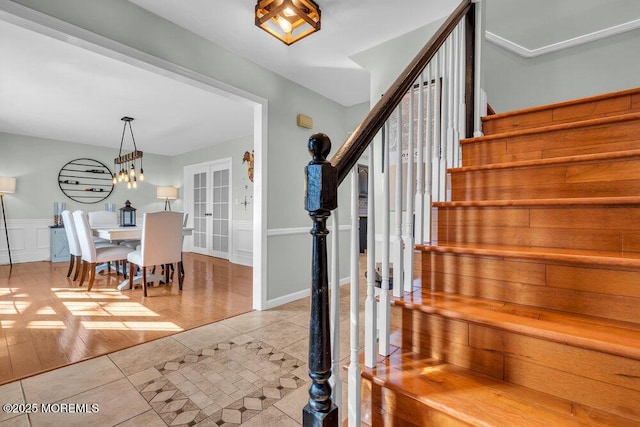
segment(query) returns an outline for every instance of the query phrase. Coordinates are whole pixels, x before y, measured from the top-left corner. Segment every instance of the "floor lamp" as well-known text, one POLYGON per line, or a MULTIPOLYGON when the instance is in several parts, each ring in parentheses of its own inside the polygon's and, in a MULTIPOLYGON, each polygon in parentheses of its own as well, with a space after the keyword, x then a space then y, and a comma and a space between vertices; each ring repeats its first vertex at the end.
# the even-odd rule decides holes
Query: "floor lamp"
POLYGON ((0 177, 0 203, 2 207, 2 213, 4 224, 6 241, 7 245, 10 267, 12 270, 12 262, 10 245, 9 240, 5 209, 4 202, 4 193, 14 193, 16 185, 16 179, 13 177, 0 177))
POLYGON ((176 200, 178 195, 178 190, 176 187, 167 187, 157 187, 157 199, 164 199, 165 203, 164 210, 167 211, 167 210, 171 211, 170 200, 176 200))

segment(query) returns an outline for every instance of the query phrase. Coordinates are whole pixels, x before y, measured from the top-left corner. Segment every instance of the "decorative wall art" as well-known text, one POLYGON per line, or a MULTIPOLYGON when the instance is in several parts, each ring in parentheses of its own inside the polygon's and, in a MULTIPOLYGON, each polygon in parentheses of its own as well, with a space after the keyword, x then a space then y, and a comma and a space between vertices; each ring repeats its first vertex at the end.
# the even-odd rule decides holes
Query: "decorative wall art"
POLYGON ((106 165, 99 161, 86 158, 81 158, 70 161, 61 168, 58 177, 58 183, 61 190, 64 194, 72 200, 81 203, 88 204, 97 203, 104 200, 110 195, 113 190, 114 186, 112 182, 112 173, 106 165))

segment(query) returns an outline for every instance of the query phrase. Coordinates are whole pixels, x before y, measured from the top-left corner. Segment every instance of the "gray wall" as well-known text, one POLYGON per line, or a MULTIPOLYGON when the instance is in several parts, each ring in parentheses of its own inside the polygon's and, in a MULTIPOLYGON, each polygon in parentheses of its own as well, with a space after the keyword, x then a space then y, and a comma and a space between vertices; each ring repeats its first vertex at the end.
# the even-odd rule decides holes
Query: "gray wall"
POLYGON ((184 198, 183 167, 190 165, 202 163, 224 158, 232 158, 232 193, 235 200, 232 200, 233 208, 233 220, 251 220, 253 216, 253 183, 248 179, 247 168, 247 164, 242 162, 242 158, 245 151, 251 151, 253 148, 253 136, 238 139, 219 144, 206 148, 175 156, 171 158, 172 169, 175 175, 175 181, 180 189, 179 194, 182 199, 184 198), (244 201, 245 194, 249 203, 246 208, 240 202, 244 201))
POLYGON ((488 97, 488 102, 496 112, 502 112, 632 88, 640 86, 640 61, 637 54, 640 50, 640 30, 635 30, 612 37, 537 57, 526 59, 485 40, 483 54, 484 88, 488 97))
POLYGON ((88 158, 100 161, 113 170, 113 159, 118 155, 115 150, 94 146, 4 133, 0 133, 0 170, 4 176, 16 176, 16 193, 11 195, 11 208, 8 213, 12 219, 39 219, 50 218, 53 222, 53 202, 65 202, 68 210, 80 209, 85 211, 104 210, 104 203, 114 203, 117 209, 124 206, 124 202, 128 199, 139 213, 164 209, 164 202, 156 199, 156 185, 175 185, 167 180, 165 172, 172 169, 170 157, 144 153, 145 181, 140 182, 137 189, 128 190, 124 184, 116 184, 113 191, 105 201, 93 204, 85 204, 74 202, 62 193, 57 182, 59 170, 69 161, 80 158, 88 158))

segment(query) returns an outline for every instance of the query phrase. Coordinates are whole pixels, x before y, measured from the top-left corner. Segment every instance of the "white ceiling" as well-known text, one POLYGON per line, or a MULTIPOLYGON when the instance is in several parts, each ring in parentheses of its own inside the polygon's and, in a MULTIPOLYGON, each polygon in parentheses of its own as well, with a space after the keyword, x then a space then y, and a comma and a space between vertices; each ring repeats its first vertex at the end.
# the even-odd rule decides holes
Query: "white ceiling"
MULTIPOLYGON (((134 117, 133 130, 140 149, 158 154, 173 155, 252 134, 252 112, 249 106, 61 41, 50 38, 0 20, 0 131, 117 148, 120 143, 123 115, 134 117)), ((254 0, 215 1, 209 0, 129 0, 136 4, 316 92, 347 106, 368 101, 369 75, 348 57, 447 15, 457 6, 459 0, 318 0, 322 13, 322 30, 288 47, 255 26, 253 20, 254 0)), ((577 37, 640 18, 640 1, 631 0, 487 0, 487 31, 529 50, 577 37)))

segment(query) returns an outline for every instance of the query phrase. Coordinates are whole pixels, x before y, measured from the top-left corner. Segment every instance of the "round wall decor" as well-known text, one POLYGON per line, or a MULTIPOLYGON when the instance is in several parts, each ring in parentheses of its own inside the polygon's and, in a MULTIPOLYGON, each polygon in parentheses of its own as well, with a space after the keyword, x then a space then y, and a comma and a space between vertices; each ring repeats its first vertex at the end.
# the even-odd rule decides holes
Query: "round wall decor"
POLYGON ((62 192, 73 201, 86 204, 97 203, 106 199, 111 193, 114 187, 112 180, 113 175, 109 168, 101 162, 93 159, 83 158, 70 161, 61 168, 58 177, 58 183, 62 192))

